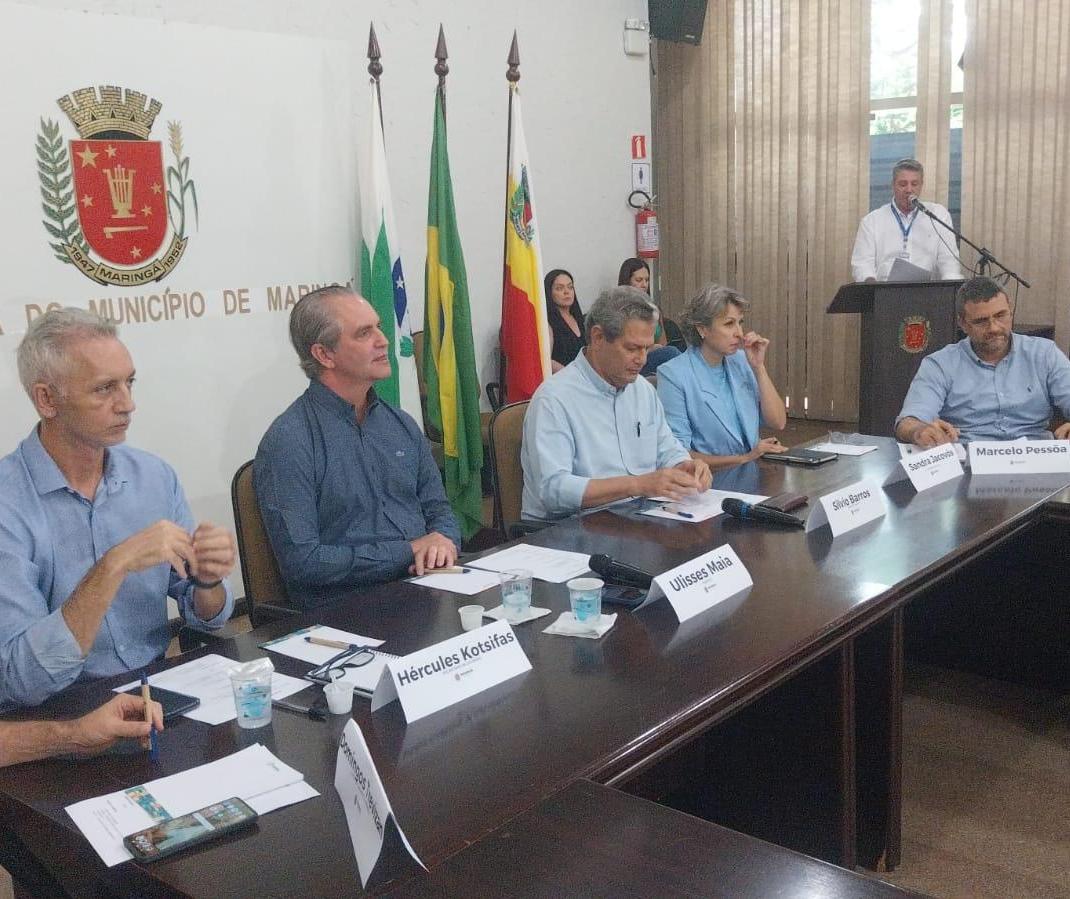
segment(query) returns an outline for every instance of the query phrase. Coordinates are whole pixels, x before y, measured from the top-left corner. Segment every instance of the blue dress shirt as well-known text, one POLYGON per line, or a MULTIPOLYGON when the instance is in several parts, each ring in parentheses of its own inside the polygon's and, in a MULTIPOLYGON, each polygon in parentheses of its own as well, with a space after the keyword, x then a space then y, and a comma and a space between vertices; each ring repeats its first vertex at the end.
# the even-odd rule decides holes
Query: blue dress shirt
POLYGON ((895 425, 908 416, 929 422, 938 417, 958 427, 962 441, 987 440, 1013 440, 1022 437, 1043 439, 1052 436, 1048 428, 1053 406, 1057 406, 1065 416, 1070 417, 1070 361, 1051 340, 1013 333, 1009 353, 995 365, 979 359, 967 338, 939 350, 924 358, 911 384, 895 425))
POLYGON ((640 475, 674 465, 691 458, 666 425, 664 411, 651 384, 643 377, 618 390, 596 373, 582 351, 573 362, 544 382, 534 394, 525 416, 521 456, 524 478, 522 514, 525 519, 546 520, 565 516, 578 511, 590 479, 640 475))
POLYGON ((435 530, 460 545, 461 534, 446 498, 441 476, 433 460, 426 437, 408 414, 377 399, 373 390, 364 423, 358 423, 354 406, 314 379, 305 392, 273 422, 261 442, 254 461, 254 483, 264 523, 292 602, 305 608, 321 604, 354 587, 391 581, 405 575, 414 558, 410 542, 435 530))
POLYGON ((170 640, 166 596, 174 597, 186 622, 206 630, 220 627, 231 615, 234 600, 228 585, 223 610, 206 622, 196 616, 191 581, 180 578, 166 562, 126 576, 107 611, 86 658, 62 615, 61 608, 90 569, 111 548, 163 518, 193 532, 195 523, 174 470, 152 454, 121 445, 107 449, 102 479, 92 501, 73 490, 41 442, 36 427, 14 452, 0 460, 0 708, 37 704, 80 678, 106 677, 141 668, 163 655, 170 640))
POLYGON ((699 347, 692 346, 682 355, 661 366, 658 371, 658 395, 663 405, 670 428, 683 445, 695 451, 718 456, 747 454, 759 441, 760 401, 757 380, 742 351, 725 356, 721 365, 712 367, 703 356, 699 347))

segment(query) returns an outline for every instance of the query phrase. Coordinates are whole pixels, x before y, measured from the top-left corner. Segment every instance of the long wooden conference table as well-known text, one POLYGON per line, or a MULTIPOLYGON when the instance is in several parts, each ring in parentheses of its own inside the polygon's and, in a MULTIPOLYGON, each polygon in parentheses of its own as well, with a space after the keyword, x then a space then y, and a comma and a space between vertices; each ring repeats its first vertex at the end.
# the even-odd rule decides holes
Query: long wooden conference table
MULTIPOLYGON (((613 629, 599 641, 544 635, 550 617, 516 627, 533 670, 407 727, 397 702, 372 714, 367 699, 356 698, 353 714, 369 745, 401 828, 435 878, 533 815, 548 814, 583 783, 625 792, 844 867, 894 868, 900 857, 900 734, 905 608, 1009 541, 1027 539, 1033 528, 1070 527, 1070 492, 1051 480, 982 483, 967 475, 918 494, 906 483, 885 488, 886 517, 834 540, 827 528, 810 534, 745 524, 723 516, 699 524, 639 516, 642 500, 573 518, 526 538, 532 544, 613 556, 657 574, 728 542, 754 577, 751 590, 680 624, 665 603, 619 616, 613 629)), ((253 732, 181 719, 161 734, 160 762, 153 765, 145 753, 113 753, 85 761, 53 760, 0 770, 0 828, 16 834, 42 863, 94 891, 129 896, 343 896, 359 892, 360 884, 342 809, 332 786, 342 716, 321 723, 276 708, 271 726, 253 732), (267 814, 253 830, 152 865, 104 868, 62 809, 69 803, 187 769, 235 751, 257 741, 299 770, 322 796, 267 814)), ((306 624, 326 624, 385 640, 384 651, 405 654, 460 633, 458 608, 474 599, 400 582, 353 593, 332 606, 257 630, 209 650, 245 660, 265 654, 257 644, 306 624)), ((893 442, 881 439, 879 451, 809 470, 761 462, 724 473, 714 486, 769 495, 791 490, 817 497, 867 476, 881 483, 899 458, 893 442)), ((96 684, 54 698, 38 714, 71 714, 94 706, 110 685, 96 684)), ((537 581, 533 603, 558 612, 568 608, 566 587, 537 581)), ((400 865, 395 879, 378 888, 420 894, 422 874, 400 865)), ((605 827, 591 845, 613 847, 614 803, 604 798, 605 827)), ((309 665, 273 655, 276 670, 301 675, 309 665)), ((850 879, 839 886, 842 896, 853 893, 850 879)))

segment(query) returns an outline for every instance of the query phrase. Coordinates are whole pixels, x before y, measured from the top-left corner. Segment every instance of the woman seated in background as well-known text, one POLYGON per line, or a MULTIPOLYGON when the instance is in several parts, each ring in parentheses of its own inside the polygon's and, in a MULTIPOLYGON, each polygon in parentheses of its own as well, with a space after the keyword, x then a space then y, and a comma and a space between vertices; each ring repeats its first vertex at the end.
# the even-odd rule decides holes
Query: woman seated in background
POLYGON ((670 428, 695 459, 700 459, 712 468, 736 465, 754 460, 763 454, 783 452, 786 448, 774 437, 759 439, 759 422, 775 430, 783 430, 787 422, 786 407, 764 365, 769 341, 753 331, 743 332, 744 313, 750 304, 737 291, 715 284, 708 284, 689 303, 680 322, 690 349, 659 368, 657 389, 670 428))
MULTIPOLYGON (((660 365, 680 355, 680 351, 676 348, 667 345, 665 329, 660 319, 661 315, 659 306, 659 319, 655 331, 655 345, 648 354, 647 361, 640 373, 644 376, 654 374, 660 365)), ((641 290, 650 295, 650 270, 647 262, 638 258, 628 258, 621 264, 618 277, 618 286, 631 286, 641 290)))
POLYGON ((573 278, 567 270, 553 269, 544 278, 548 323, 552 338, 551 365, 554 374, 570 363, 586 344, 583 313, 576 297, 573 278))

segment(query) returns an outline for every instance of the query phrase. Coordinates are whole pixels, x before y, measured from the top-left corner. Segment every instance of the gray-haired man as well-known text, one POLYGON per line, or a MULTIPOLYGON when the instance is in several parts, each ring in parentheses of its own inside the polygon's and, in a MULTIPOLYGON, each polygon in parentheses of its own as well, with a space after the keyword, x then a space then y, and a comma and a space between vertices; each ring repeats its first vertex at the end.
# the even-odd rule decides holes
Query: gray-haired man
MULTIPOLYGON (((924 172, 921 162, 905 157, 894 164, 892 174, 892 202, 875 209, 861 220, 851 258, 852 277, 856 281, 887 281, 896 259, 902 259, 914 266, 930 272, 933 279, 948 280, 962 277, 954 236, 914 206, 913 200, 920 198, 924 183, 924 172)), ((948 226, 952 219, 946 208, 935 202, 926 201, 924 205, 930 213, 948 226)))
POLYGON ((205 522, 196 527, 175 472, 159 458, 123 445, 133 410, 134 366, 112 323, 84 310, 64 309, 49 312, 31 322, 17 352, 20 378, 41 419, 15 451, 0 461, 0 705, 35 705, 82 677, 104 677, 138 669, 162 656, 171 638, 165 596, 173 596, 188 624, 207 629, 220 627, 231 614, 234 599, 224 581, 236 559, 234 539, 228 531, 205 522))
POLYGON ((374 307, 347 287, 326 287, 307 294, 293 307, 289 332, 302 369, 311 381, 306 391, 273 422, 259 445, 254 464, 254 484, 264 522, 292 602, 308 607, 320 604, 351 588, 394 580, 405 575, 454 564, 461 536, 424 434, 408 414, 379 400, 372 385, 391 374, 387 340, 374 307))
POLYGON ((667 496, 674 499, 709 488, 712 479, 706 463, 693 459, 668 428, 663 408, 652 385, 639 375, 654 340, 657 310, 643 291, 626 286, 604 291, 585 316, 588 345, 572 363, 539 386, 525 415, 522 454, 524 481, 522 512, 524 519, 547 520, 629 496, 667 496))

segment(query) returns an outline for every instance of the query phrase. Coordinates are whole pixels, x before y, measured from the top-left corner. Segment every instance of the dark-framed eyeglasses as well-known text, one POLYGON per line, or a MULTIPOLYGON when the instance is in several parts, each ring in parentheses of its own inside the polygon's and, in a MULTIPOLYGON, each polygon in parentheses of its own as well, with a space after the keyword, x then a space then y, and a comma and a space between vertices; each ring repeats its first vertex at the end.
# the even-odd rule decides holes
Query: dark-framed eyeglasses
POLYGON ((346 670, 362 667, 372 662, 375 657, 375 653, 372 647, 352 644, 319 666, 306 673, 305 678, 315 683, 323 685, 343 677, 346 670))

